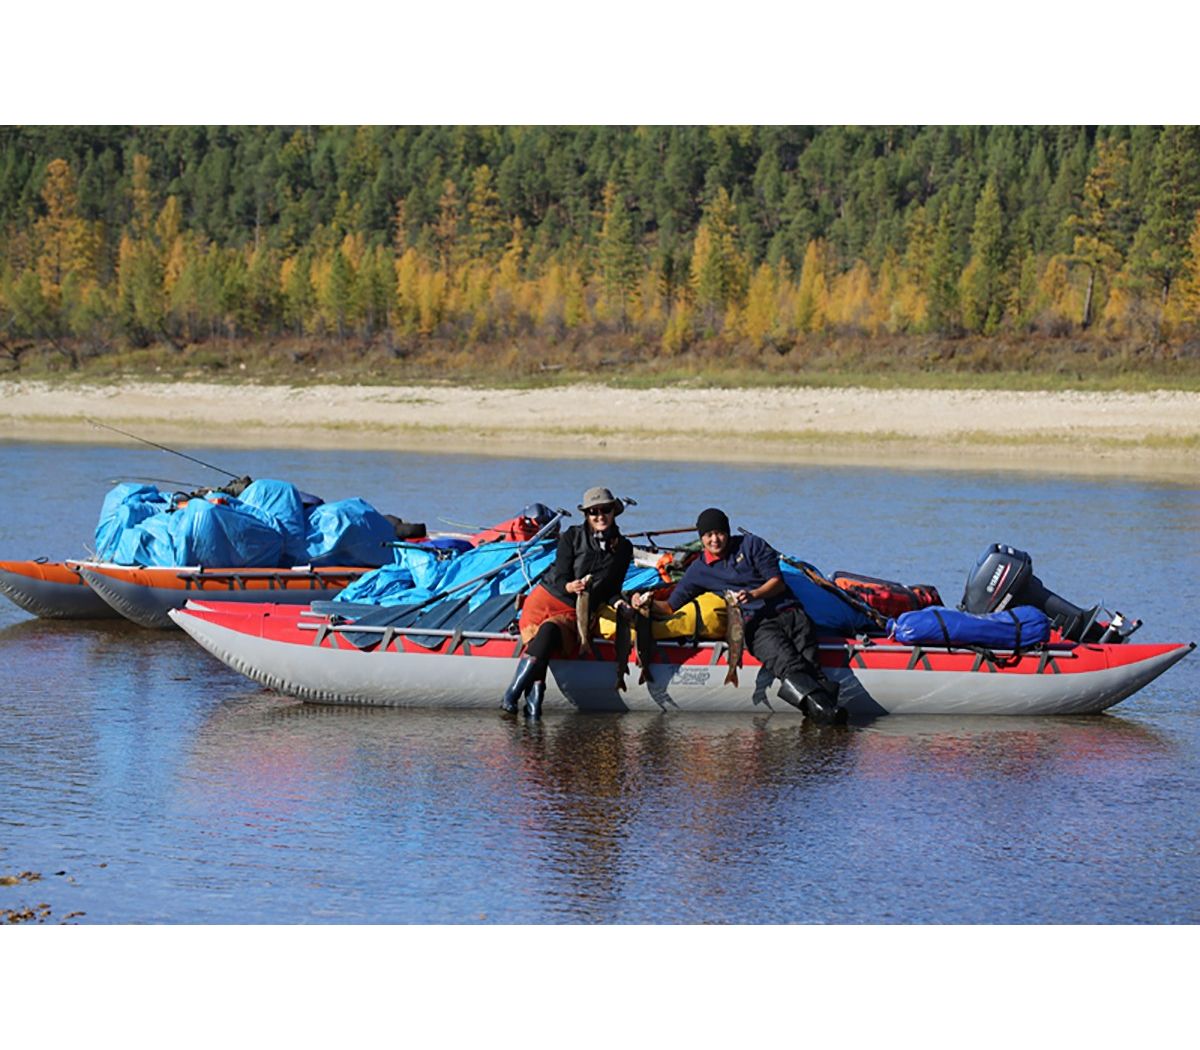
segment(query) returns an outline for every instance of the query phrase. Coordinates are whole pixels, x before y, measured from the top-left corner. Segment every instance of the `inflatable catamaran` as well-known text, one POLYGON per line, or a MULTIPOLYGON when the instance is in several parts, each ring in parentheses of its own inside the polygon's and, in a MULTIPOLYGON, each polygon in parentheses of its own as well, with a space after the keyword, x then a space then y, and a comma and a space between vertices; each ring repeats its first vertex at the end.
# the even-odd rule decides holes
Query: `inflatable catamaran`
MULTIPOLYGON (((1192 650, 1195 643, 1135 644, 1127 639, 1141 624, 1097 608, 1083 610, 1047 590, 1032 572, 1032 561, 1026 553, 998 544, 986 551, 968 580, 962 610, 914 609, 937 626, 926 636, 913 639, 903 616, 882 625, 880 616, 862 615, 856 631, 824 635, 819 654, 827 675, 840 684, 839 703, 853 719, 887 714, 1054 715, 1096 714, 1142 689, 1192 650), (1031 643, 1027 618, 1014 613, 1031 608, 1045 621, 1046 632, 1031 643), (996 643, 995 626, 1010 615, 1017 632, 1008 645, 996 643), (989 626, 977 639, 969 634, 973 618, 989 626)), ((195 600, 168 615, 196 641, 225 664, 268 687, 310 702, 393 707, 495 708, 512 675, 522 645, 514 632, 516 603, 511 589, 484 596, 467 614, 451 599, 390 610, 336 603, 305 608, 195 600)), ((588 657, 551 661, 543 711, 593 711, 798 712, 779 697, 777 681, 747 653, 736 683, 729 681, 729 648, 722 638, 672 637, 658 640, 648 649, 597 636, 588 657)), ((812 612, 821 596, 813 589, 799 595, 812 612)), ((829 614, 813 616, 827 633, 829 614)), ((861 614, 852 595, 846 595, 845 606, 861 614)), ((795 592, 804 582, 784 575, 795 592)))

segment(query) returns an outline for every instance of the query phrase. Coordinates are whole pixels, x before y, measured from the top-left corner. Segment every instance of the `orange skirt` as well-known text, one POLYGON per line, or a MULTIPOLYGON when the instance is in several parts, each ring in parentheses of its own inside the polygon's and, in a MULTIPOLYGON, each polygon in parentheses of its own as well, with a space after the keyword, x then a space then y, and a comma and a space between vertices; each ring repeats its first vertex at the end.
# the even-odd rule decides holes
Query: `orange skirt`
POLYGON ((541 625, 548 622, 557 624, 561 629, 564 641, 563 658, 574 658, 579 652, 578 624, 575 606, 565 603, 546 590, 541 584, 531 591, 522 608, 519 625, 522 641, 527 645, 536 635, 541 625))

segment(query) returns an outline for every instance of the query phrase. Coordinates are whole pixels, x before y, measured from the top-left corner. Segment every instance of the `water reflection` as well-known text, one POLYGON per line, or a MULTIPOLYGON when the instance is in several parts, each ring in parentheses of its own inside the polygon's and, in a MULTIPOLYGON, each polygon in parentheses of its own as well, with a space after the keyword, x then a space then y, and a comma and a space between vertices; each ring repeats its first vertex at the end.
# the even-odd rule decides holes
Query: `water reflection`
MULTIPOLYGON (((1172 748, 1168 739, 1135 723, 1111 717, 1064 719, 889 719, 868 726, 821 730, 796 717, 653 714, 551 716, 535 726, 484 712, 389 711, 301 705, 265 691, 224 699, 199 726, 176 784, 181 815, 234 851, 271 847, 277 876, 319 886, 361 881, 364 857, 405 885, 385 911, 355 914, 343 899, 331 915, 342 920, 529 921, 846 921, 858 905, 842 871, 847 855, 869 867, 871 853, 894 850, 895 827, 905 826, 910 846, 935 829, 913 824, 913 785, 935 786, 923 805, 940 811, 935 794, 949 783, 1003 780, 1010 786, 1065 778, 1096 783, 1117 782, 1172 748), (333 855, 358 858, 335 877, 333 855), (888 805, 899 812, 889 828, 888 805)), ((1030 803, 1021 825, 1029 828, 1044 802, 1030 803)))
POLYGON ((987 777, 994 775, 1031 778, 1071 771, 1104 777, 1122 777, 1126 765, 1173 749, 1169 739, 1138 723, 1110 714, 1095 716, 1022 718, 1006 717, 906 716, 880 719, 862 728, 855 738, 855 769, 862 775, 875 778, 905 778, 914 768, 935 769, 940 776, 987 777))

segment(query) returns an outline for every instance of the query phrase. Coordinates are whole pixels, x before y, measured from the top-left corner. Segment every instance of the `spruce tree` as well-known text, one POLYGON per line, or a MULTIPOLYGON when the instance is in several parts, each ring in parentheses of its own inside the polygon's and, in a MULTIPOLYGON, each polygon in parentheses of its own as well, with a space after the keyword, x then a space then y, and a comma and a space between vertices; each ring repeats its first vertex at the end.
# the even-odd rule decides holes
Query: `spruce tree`
POLYGON ((1155 148, 1153 166, 1148 188, 1145 218, 1135 238, 1133 260, 1135 273, 1148 277, 1157 289, 1162 305, 1166 304, 1173 284, 1190 259, 1189 240, 1196 211, 1200 203, 1200 128, 1174 126, 1165 128, 1155 148))

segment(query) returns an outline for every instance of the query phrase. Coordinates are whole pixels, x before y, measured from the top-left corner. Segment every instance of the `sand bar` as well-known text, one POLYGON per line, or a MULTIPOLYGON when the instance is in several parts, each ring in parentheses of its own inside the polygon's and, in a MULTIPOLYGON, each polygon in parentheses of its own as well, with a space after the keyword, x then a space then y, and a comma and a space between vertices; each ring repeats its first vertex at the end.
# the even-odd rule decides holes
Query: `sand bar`
POLYGON ((284 386, 135 382, 106 385, 49 384, 31 381, 0 381, 0 440, 77 441, 123 444, 126 439, 88 423, 90 418, 172 446, 362 448, 616 459, 646 456, 660 459, 864 464, 935 469, 1008 469, 1065 474, 1130 474, 1185 481, 1200 478, 1200 393, 1176 391, 1129 393, 776 388, 762 389, 622 389, 592 384, 528 390, 438 386, 284 386))

